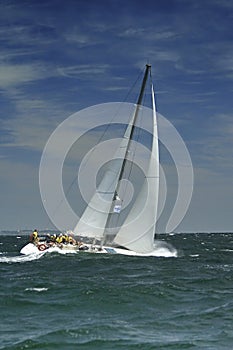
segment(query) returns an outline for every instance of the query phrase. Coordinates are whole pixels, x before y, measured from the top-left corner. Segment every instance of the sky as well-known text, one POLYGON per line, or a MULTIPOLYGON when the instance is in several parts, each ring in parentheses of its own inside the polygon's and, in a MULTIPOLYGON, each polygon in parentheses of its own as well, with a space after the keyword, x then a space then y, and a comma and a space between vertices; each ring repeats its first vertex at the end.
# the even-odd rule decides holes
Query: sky
MULTIPOLYGON (((151 63, 156 92, 157 110, 170 121, 182 137, 189 151, 194 171, 194 184, 192 200, 184 218, 175 231, 180 232, 232 232, 233 224, 233 166, 232 161, 233 137, 233 2, 226 0, 149 0, 145 3, 138 0, 108 0, 91 1, 69 0, 65 2, 56 0, 2 0, 0 4, 0 101, 1 105, 0 118, 0 230, 44 229, 53 227, 43 206, 39 185, 39 170, 42 153, 48 139, 55 129, 72 114, 90 106, 103 103, 123 101, 128 90, 147 62, 151 63)), ((161 223, 161 233, 166 220, 166 214, 161 223)))

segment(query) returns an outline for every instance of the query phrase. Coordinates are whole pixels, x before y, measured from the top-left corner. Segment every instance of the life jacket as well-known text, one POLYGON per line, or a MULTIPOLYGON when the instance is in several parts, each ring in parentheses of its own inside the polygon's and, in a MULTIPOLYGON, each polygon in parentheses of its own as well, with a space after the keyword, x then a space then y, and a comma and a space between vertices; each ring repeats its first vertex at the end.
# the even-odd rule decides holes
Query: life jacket
POLYGON ((56 239, 57 244, 58 243, 62 243, 63 237, 64 236, 58 236, 56 239))

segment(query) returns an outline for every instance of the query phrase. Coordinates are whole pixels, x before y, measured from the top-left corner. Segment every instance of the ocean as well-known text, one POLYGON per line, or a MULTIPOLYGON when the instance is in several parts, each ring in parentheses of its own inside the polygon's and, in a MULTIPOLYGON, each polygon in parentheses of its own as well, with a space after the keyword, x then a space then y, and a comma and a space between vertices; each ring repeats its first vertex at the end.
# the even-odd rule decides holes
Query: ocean
POLYGON ((233 235, 229 233, 209 234, 204 233, 190 234, 159 235, 159 239, 166 241, 178 250, 178 257, 134 257, 118 255, 107 255, 82 253, 78 254, 66 254, 50 253, 28 257, 19 255, 20 248, 27 242, 28 237, 17 232, 0 235, 0 273, 1 279, 0 290, 1 316, 0 325, 0 349, 8 350, 37 349, 50 350, 54 349, 103 350, 138 350, 164 349, 178 350, 189 349, 228 350, 233 348, 233 235))

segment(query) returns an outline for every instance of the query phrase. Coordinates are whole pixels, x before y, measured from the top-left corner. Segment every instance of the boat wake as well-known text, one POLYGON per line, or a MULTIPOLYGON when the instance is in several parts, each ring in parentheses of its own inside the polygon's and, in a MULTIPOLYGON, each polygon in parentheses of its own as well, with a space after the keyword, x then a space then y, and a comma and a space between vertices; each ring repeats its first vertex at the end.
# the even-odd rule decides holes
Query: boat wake
POLYGON ((154 250, 153 255, 159 257, 178 257, 178 251, 170 244, 164 241, 160 240, 155 240, 154 245, 154 250))
POLYGON ((0 257, 0 263, 21 263, 36 260, 40 259, 45 253, 46 252, 42 252, 38 253, 35 253, 27 255, 13 256, 6 256, 0 257))

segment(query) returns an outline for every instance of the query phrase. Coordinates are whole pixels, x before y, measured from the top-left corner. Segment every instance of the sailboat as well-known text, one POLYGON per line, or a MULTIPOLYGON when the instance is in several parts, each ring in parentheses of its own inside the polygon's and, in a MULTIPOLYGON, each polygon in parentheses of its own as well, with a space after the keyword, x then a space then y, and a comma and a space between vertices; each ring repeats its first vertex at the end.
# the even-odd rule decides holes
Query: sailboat
MULTIPOLYGON (((87 239, 87 243, 80 245, 71 245, 69 244, 48 246, 42 241, 43 249, 40 249, 40 245, 31 243, 27 244, 20 252, 26 254, 38 252, 42 250, 55 251, 59 250, 80 252, 83 251, 90 253, 107 254, 119 254, 135 256, 160 256, 164 254, 163 247, 159 248, 155 246, 155 235, 158 207, 159 185, 159 150, 157 120, 154 90, 151 75, 151 65, 147 64, 145 70, 137 102, 134 106, 132 113, 119 146, 114 156, 114 160, 107 169, 76 226, 72 232, 83 240, 87 239), (150 118, 150 127, 151 125, 149 148, 149 157, 147 157, 147 166, 140 184, 140 188, 137 192, 133 199, 133 203, 124 216, 123 221, 120 218, 124 201, 124 196, 127 190, 122 190, 122 181, 125 177, 126 170, 131 173, 133 160, 138 147, 135 145, 139 128, 138 121, 145 117, 150 118), (151 103, 151 108, 146 107, 146 113, 143 106, 145 91, 148 85, 151 103)), ((173 256, 177 253, 169 250, 165 247, 167 253, 173 256)))

